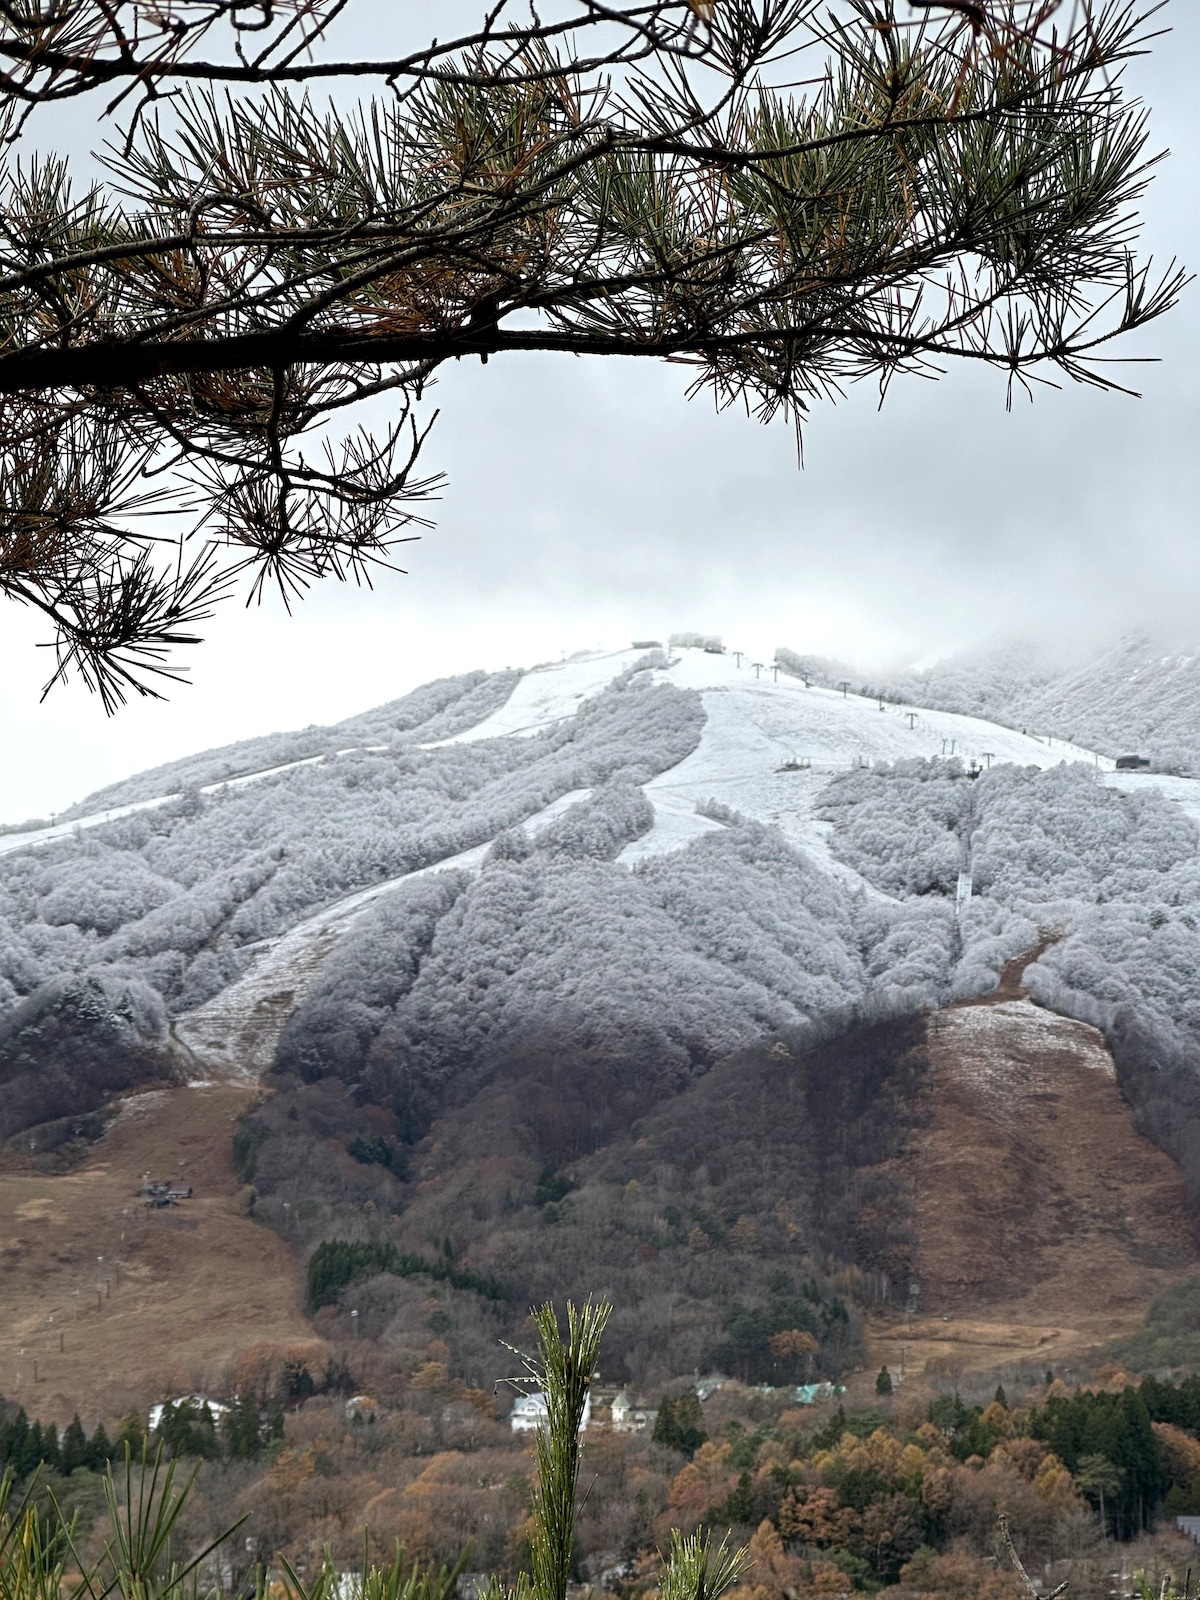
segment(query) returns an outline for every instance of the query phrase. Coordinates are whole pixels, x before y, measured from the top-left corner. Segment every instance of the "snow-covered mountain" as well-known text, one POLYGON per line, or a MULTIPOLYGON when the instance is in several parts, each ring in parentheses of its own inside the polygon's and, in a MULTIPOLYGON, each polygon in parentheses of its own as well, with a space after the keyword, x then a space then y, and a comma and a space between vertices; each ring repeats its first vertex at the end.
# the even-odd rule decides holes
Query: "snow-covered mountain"
POLYGON ((413 1133, 531 1050, 552 1049, 620 1082, 677 1086, 763 1037, 825 1037, 851 1022, 917 1010, 994 986, 1001 964, 1050 929, 1062 936, 1029 974, 1038 997, 1107 1027, 1128 1013, 1174 1059, 1200 1052, 1200 885, 1196 828, 1200 783, 1112 771, 1120 737, 1094 740, 1102 751, 1062 741, 1050 712, 1011 725, 835 686, 736 654, 693 649, 588 654, 525 672, 446 679, 350 721, 212 751, 109 788, 52 829, 0 837, 0 1136, 95 1101, 170 1057, 187 1074, 258 1073, 275 1064, 307 1080, 334 1077, 392 1109, 413 1133))
POLYGON ((776 656, 794 669, 807 667, 814 681, 832 683, 847 677, 858 685, 870 678, 887 696, 973 715, 1090 745, 1104 754, 1139 753, 1158 771, 1200 774, 1200 648, 1139 631, 1099 650, 1084 651, 1065 642, 995 640, 922 669, 864 674, 861 669, 781 650, 776 656))

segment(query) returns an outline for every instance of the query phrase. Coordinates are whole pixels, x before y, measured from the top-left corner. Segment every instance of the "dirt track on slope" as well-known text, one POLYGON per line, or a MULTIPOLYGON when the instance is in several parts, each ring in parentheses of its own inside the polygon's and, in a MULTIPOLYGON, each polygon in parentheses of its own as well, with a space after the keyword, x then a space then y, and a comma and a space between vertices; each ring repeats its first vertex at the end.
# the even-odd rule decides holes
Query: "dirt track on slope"
POLYGON ((1151 1298, 1169 1283, 1200 1270, 1200 1255, 1180 1173, 1171 1159, 1135 1130, 1103 1037, 1096 1029, 1037 1008, 1020 994, 1019 974, 1010 970, 997 996, 934 1014, 927 1024, 929 1122, 910 1157, 915 1195, 917 1306, 915 1318, 878 1319, 872 1327, 869 1355, 898 1371, 902 1345, 906 1371, 948 1375, 1026 1362, 1053 1366, 1139 1327, 1151 1298))
POLYGON ((313 1331, 302 1311, 302 1265, 279 1236, 242 1215, 242 1186, 232 1167, 231 1142, 235 1119, 254 1101, 257 1091, 227 1084, 151 1091, 126 1098, 114 1124, 74 1171, 59 1176, 40 1173, 30 1159, 6 1154, 0 1187, 0 1393, 24 1405, 31 1416, 66 1422, 77 1409, 88 1423, 113 1418, 149 1399, 205 1387, 226 1393, 230 1369, 250 1346, 313 1343, 313 1331), (136 1193, 146 1172, 192 1184, 195 1196, 177 1207, 147 1211, 136 1193))

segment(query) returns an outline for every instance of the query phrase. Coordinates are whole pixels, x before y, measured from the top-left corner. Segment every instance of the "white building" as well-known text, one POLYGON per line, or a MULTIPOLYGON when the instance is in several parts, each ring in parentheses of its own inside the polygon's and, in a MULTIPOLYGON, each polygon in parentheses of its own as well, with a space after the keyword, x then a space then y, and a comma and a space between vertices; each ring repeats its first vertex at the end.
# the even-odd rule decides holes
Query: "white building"
POLYGON ((623 1391, 614 1398, 611 1408, 611 1425, 614 1432, 623 1433, 643 1432, 652 1429, 657 1418, 657 1409, 634 1405, 630 1400, 628 1394, 623 1391))
POLYGON ((199 1414, 207 1407, 214 1423, 219 1423, 221 1419, 231 1408, 227 1405, 200 1394, 192 1394, 178 1397, 171 1401, 156 1404, 150 1408, 148 1415, 148 1426, 150 1431, 154 1431, 158 1428, 167 1405, 171 1405, 177 1408, 187 1405, 193 1408, 199 1414))
MULTIPOLYGON (((544 1392, 538 1391, 531 1394, 518 1396, 510 1417, 510 1425, 513 1432, 532 1431, 545 1424, 548 1418, 548 1403, 544 1392)), ((589 1426, 591 1414, 591 1397, 589 1393, 585 1400, 579 1431, 583 1432, 589 1426)))
POLYGON ((377 1401, 368 1395, 360 1394, 352 1397, 346 1401, 344 1410, 347 1420, 352 1421, 358 1420, 364 1422, 375 1419, 379 1415, 380 1408, 377 1401))

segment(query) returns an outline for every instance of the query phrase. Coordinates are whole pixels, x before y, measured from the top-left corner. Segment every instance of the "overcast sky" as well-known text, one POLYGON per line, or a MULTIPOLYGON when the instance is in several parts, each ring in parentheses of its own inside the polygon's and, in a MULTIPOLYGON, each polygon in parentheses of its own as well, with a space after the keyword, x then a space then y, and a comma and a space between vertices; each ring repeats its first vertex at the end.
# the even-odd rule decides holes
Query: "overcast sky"
MULTIPOLYGON (((58 811, 104 783, 182 753, 260 732, 341 718, 445 673, 557 659, 564 652, 692 627, 715 631, 760 653, 781 644, 868 660, 927 658, 992 633, 1111 634, 1157 622, 1200 639, 1198 546, 1200 299, 1192 288, 1178 312, 1152 329, 1137 350, 1163 360, 1130 371, 1144 398, 1048 392, 1006 415, 1000 376, 954 370, 937 385, 912 379, 896 384, 882 412, 866 387, 811 418, 800 472, 789 427, 762 427, 701 397, 687 402, 681 368, 626 362, 514 357, 453 367, 433 394, 442 414, 427 448, 429 464, 450 474, 434 530, 407 551, 408 576, 385 581, 374 593, 324 588, 288 620, 275 607, 227 613, 191 657, 192 682, 163 705, 139 703, 106 720, 98 702, 73 687, 38 701, 48 670, 42 625, 15 607, 0 608, 0 820, 58 811)), ((1144 204, 1146 248, 1200 267, 1200 131, 1193 71, 1200 56, 1200 4, 1173 0, 1166 13, 1175 31, 1131 76, 1152 109, 1153 145, 1172 149, 1144 204)))

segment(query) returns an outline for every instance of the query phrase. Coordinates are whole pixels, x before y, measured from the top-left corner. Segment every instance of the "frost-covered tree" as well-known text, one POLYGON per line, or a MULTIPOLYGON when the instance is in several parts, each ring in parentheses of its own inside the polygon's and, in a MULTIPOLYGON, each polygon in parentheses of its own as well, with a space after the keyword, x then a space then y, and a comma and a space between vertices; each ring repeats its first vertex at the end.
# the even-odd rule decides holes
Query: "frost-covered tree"
MULTIPOLYGON (((975 893, 957 923, 960 949, 953 980, 954 993, 967 996, 994 988, 1004 962, 1048 936, 1052 942, 1025 976, 1033 998, 1124 1037, 1137 1037, 1137 1055, 1193 1071, 1200 1067, 1200 843, 1195 823, 1153 787, 1132 794, 1107 786, 1091 767, 1064 764, 1046 770, 999 765, 971 781, 957 764, 905 762, 841 775, 823 796, 824 815, 834 822, 833 849, 871 881, 891 893, 943 904, 955 885, 948 864, 971 865, 975 893)), ((912 936, 904 923, 888 940, 912 936)))
POLYGON ((506 837, 477 879, 451 872, 415 882, 364 915, 332 952, 320 979, 283 1034, 279 1066, 309 1079, 332 1073, 397 1109, 414 1129, 497 1078, 528 1072, 553 1056, 569 1076, 599 1074, 613 1095, 635 1083, 644 1102, 695 1079, 721 1057, 775 1035, 802 1043, 861 1020, 921 1009, 946 993, 953 923, 944 906, 859 902, 787 844, 776 830, 729 815, 729 825, 674 853, 649 858, 633 872, 614 861, 614 824, 641 812, 622 781, 569 812, 538 838, 506 837))

